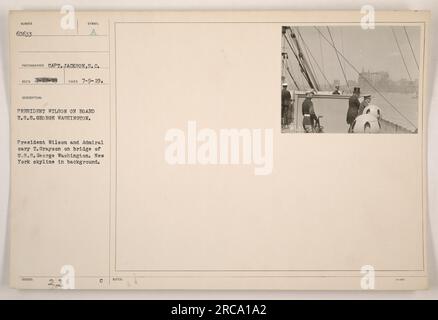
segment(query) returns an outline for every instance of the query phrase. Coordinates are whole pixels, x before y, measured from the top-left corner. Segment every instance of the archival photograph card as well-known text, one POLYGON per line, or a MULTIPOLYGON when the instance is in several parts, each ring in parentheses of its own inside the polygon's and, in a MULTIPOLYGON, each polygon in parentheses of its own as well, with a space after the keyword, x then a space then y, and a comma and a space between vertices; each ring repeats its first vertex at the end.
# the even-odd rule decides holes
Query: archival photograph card
POLYGON ((57 11, 11 11, 9 16, 11 109, 10 286, 21 289, 199 289, 280 290, 415 290, 427 288, 425 233, 427 222, 426 190, 427 76, 429 13, 416 11, 367 12, 355 11, 116 12, 63 10, 57 11))

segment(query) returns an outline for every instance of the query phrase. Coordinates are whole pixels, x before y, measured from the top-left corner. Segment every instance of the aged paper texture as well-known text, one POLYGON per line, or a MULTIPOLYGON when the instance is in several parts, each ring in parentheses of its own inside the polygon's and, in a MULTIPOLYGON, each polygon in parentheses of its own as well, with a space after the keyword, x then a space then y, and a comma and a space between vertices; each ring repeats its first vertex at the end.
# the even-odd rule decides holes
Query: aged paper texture
POLYGON ((425 235, 426 199, 426 82, 429 22, 429 12, 377 12, 371 26, 359 12, 284 11, 252 12, 72 12, 14 11, 10 13, 11 112, 11 286, 18 288, 103 289, 233 289, 414 290, 427 288, 425 235))

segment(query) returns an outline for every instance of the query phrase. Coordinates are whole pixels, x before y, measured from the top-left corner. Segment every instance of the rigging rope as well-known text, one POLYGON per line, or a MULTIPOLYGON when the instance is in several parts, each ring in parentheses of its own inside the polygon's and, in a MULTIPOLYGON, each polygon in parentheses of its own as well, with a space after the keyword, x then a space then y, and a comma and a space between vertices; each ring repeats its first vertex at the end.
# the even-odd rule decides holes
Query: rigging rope
MULTIPOLYGON (((307 50, 310 56, 314 61, 318 69, 326 81, 330 88, 331 84, 323 71, 319 65, 317 61, 311 52, 311 51, 306 42, 305 42, 303 37, 302 37, 300 32, 298 31, 305 48, 306 48, 306 52, 307 50)), ((315 71, 314 74, 316 74, 315 71)))
POLYGON ((303 76, 308 83, 312 89, 315 89, 312 84, 312 82, 309 77, 305 70, 304 66, 302 64, 300 59, 294 49, 292 45, 287 37, 287 35, 285 38, 291 50, 295 56, 298 62, 301 69, 301 72, 303 76))
MULTIPOLYGON (((344 44, 343 37, 343 28, 339 28, 340 32, 341 46, 341 51, 344 56, 345 56, 344 44)), ((345 70, 345 63, 343 60, 342 63, 345 70)))
POLYGON ((402 52, 395 32, 394 27, 391 27, 392 32, 399 51, 405 67, 410 80, 412 81, 412 78, 408 68, 402 52))
POLYGON ((285 69, 285 57, 284 55, 286 54, 285 49, 285 42, 284 35, 283 33, 282 44, 282 77, 286 76, 285 75, 284 73, 285 69))
POLYGON ((325 68, 323 55, 322 42, 321 37, 318 33, 319 37, 320 51, 321 59, 322 69, 325 73, 325 68))
POLYGON ((413 57, 419 71, 419 65, 415 54, 410 40, 409 36, 407 32, 407 30, 405 26, 403 26, 405 34, 409 44, 413 57))
POLYGON ((297 90, 301 90, 300 89, 290 70, 288 63, 286 61, 287 65, 286 69, 289 75, 294 83, 295 87, 296 85, 297 90))
POLYGON ((330 31, 329 25, 328 27, 327 25, 327 29, 332 42, 332 45, 334 49, 340 66, 347 86, 349 88, 348 80, 347 79, 344 68, 343 67, 341 61, 339 57, 338 50, 336 48, 334 40, 330 31))
MULTIPOLYGON (((416 129, 417 129, 416 125, 408 118, 399 111, 377 88, 376 89, 373 85, 368 79, 362 76, 362 80, 363 78, 373 90, 374 89, 388 104, 402 117, 408 122, 416 129)), ((341 56, 352 69, 360 76, 362 75, 347 58, 341 54, 340 53, 341 56)), ((326 41, 330 45, 336 50, 337 50, 335 46, 333 46, 330 42, 322 33, 318 28, 318 27, 314 26, 314 27, 318 32, 326 41)))
POLYGON ((290 35, 291 39, 293 42, 298 52, 298 55, 300 59, 300 61, 303 67, 303 71, 309 80, 309 85, 312 89, 317 90, 319 90, 319 85, 314 73, 313 67, 311 66, 310 62, 306 56, 306 52, 302 50, 299 40, 296 34, 296 32, 294 32, 292 27, 289 27, 290 35))
MULTIPOLYGON (((284 70, 286 70, 294 84, 298 91, 299 89, 300 91, 298 84, 293 76, 288 63, 288 57, 286 56, 287 57, 282 56, 282 74, 284 74, 284 70)), ((286 51, 285 42, 286 36, 287 35, 283 34, 283 52, 287 55, 286 51)))
MULTIPOLYGON (((307 46, 305 45, 304 47, 308 62, 309 62, 310 68, 313 74, 316 75, 315 69, 314 68, 311 62, 309 51, 307 46)), ((304 42, 303 38, 299 29, 299 27, 297 27, 297 32, 303 43, 304 43, 304 42)))

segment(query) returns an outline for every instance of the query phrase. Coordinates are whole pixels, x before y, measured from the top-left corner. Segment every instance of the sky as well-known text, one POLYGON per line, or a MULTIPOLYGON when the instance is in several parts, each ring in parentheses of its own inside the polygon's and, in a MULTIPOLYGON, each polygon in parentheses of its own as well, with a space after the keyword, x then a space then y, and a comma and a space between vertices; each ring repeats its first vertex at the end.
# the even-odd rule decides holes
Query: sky
MULTIPOLYGON (((330 26, 330 31, 337 49, 360 71, 384 71, 388 72, 392 80, 409 79, 408 70, 412 80, 418 79, 419 72, 403 26, 376 26, 374 30, 364 30, 359 26, 330 26), (396 35, 401 50, 398 49, 393 30, 396 35), (404 65, 402 55, 405 60, 408 71, 404 65)), ((341 84, 346 84, 334 49, 318 32, 314 27, 300 26, 298 29, 313 56, 331 84, 335 79, 341 80, 341 84)), ((406 26, 406 30, 418 63, 420 63, 421 26, 406 26)), ((348 80, 357 80, 358 74, 344 59, 340 57, 348 80)), ((289 53, 289 62, 294 74, 300 73, 294 56, 289 53)), ((319 82, 326 83, 314 60, 310 58, 319 82)), ((326 25, 317 27, 327 40, 331 41, 326 25)))

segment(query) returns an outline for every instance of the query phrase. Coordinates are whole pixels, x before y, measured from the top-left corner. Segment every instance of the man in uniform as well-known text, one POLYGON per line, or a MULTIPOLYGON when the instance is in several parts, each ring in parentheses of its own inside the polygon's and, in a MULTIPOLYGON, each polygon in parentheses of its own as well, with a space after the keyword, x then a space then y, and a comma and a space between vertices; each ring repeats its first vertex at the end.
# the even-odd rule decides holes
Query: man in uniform
POLYGON ((339 95, 341 94, 340 90, 340 86, 338 84, 337 86, 336 84, 335 89, 332 93, 334 95, 339 95))
POLYGON ((352 126, 354 121, 358 115, 359 108, 360 106, 359 98, 360 94, 360 88, 356 87, 355 87, 352 95, 349 99, 349 105, 346 118, 346 121, 349 126, 348 132, 351 133, 352 131, 352 126))
POLYGON ((319 121, 315 113, 313 106, 312 98, 314 94, 313 90, 306 92, 306 97, 303 102, 302 104, 303 124, 303 128, 306 133, 308 133, 313 132, 314 126, 315 121, 319 121))
POLYGON ((282 128, 287 128, 288 124, 288 112, 290 107, 291 101, 291 94, 289 90, 287 90, 288 83, 284 83, 282 84, 281 101, 281 120, 282 128))
POLYGON ((370 104, 371 100, 371 95, 365 95, 363 100, 360 104, 358 112, 358 115, 362 115, 365 108, 370 104))

